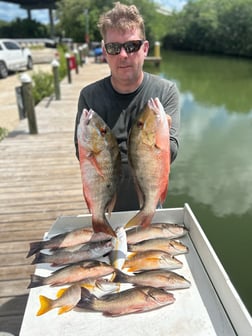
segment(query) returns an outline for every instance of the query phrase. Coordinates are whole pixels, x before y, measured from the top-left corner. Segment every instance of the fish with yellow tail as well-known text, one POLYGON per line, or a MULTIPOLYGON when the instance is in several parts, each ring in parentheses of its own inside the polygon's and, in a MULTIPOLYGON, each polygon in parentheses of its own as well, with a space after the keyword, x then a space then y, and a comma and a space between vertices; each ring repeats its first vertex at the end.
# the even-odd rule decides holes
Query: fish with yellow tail
POLYGON ((83 186, 83 194, 89 210, 92 215, 92 225, 95 232, 103 232, 112 236, 117 237, 109 223, 105 215, 106 210, 110 214, 114 207, 116 200, 117 187, 120 176, 120 167, 121 163, 119 146, 115 137, 110 129, 100 116, 96 112, 91 109, 90 110, 84 109, 77 130, 79 156, 82 182, 83 186))
POLYGON ((43 295, 39 295, 40 304, 40 308, 37 313, 38 314, 35 315, 40 316, 48 312, 53 309, 58 308, 59 308, 58 313, 59 315, 67 312, 71 310, 76 306, 79 301, 81 297, 81 287, 79 284, 75 284, 67 288, 63 288, 58 291, 56 299, 51 299, 43 295))
POLYGON ((65 288, 62 288, 57 292, 55 300, 42 295, 39 296, 40 303, 40 307, 36 315, 39 316, 44 314, 52 310, 52 309, 59 308, 58 315, 65 313, 73 309, 77 304, 81 298, 81 287, 88 289, 90 292, 98 297, 117 291, 118 292, 120 288, 120 283, 112 282, 102 278, 98 279, 99 280, 93 279, 88 279, 84 282, 77 283, 65 288))
POLYGON ((162 204, 165 200, 168 188, 169 175, 170 171, 170 137, 168 119, 163 107, 158 98, 150 99, 137 118, 130 131, 128 142, 128 157, 134 178, 140 206, 140 211, 124 226, 127 228, 140 225, 144 227, 149 226, 159 202, 162 204))

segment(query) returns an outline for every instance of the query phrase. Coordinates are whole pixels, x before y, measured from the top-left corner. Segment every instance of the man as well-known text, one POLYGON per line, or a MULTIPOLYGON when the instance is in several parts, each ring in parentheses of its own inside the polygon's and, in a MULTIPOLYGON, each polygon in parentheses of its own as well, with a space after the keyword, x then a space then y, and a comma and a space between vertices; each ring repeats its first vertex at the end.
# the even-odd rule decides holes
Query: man
POLYGON ((176 158, 178 149, 178 133, 180 120, 179 101, 179 93, 174 83, 142 71, 144 60, 148 53, 149 47, 149 43, 146 39, 143 19, 138 10, 134 5, 126 6, 117 1, 113 9, 101 16, 98 24, 103 40, 103 52, 111 71, 111 75, 103 79, 89 85, 81 90, 78 105, 78 112, 76 117, 75 134, 75 138, 76 154, 78 158, 77 129, 83 108, 92 109, 99 114, 111 129, 116 137, 120 148, 122 159, 122 176, 117 196, 117 201, 113 211, 126 211, 139 209, 138 202, 133 180, 128 163, 127 152, 127 141, 130 128, 137 115, 143 108, 149 99, 158 97, 165 110, 170 127, 170 136, 171 162, 176 158))

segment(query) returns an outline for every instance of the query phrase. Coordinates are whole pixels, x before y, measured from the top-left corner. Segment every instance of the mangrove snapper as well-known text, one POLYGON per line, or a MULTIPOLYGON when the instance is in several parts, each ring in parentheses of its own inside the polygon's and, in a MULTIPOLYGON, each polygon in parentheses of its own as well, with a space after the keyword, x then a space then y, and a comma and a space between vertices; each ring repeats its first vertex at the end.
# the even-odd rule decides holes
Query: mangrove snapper
POLYGON ((148 311, 170 304, 172 304, 175 300, 173 294, 167 292, 161 289, 150 287, 135 287, 123 291, 119 293, 115 293, 106 295, 99 299, 91 294, 87 290, 83 288, 81 295, 81 299, 77 305, 77 307, 81 308, 90 309, 96 311, 102 312, 105 316, 118 316, 132 313, 148 311))
POLYGON ((71 231, 56 235, 51 238, 47 240, 39 241, 30 243, 30 249, 27 258, 31 256, 39 251, 43 249, 55 249, 63 247, 67 247, 76 245, 88 242, 96 242, 111 239, 111 236, 106 234, 102 232, 98 233, 94 233, 93 228, 91 227, 81 227, 83 228, 78 228, 71 231))
POLYGON ((85 260, 91 260, 96 259, 105 255, 111 251, 113 247, 111 240, 109 241, 105 241, 94 243, 89 243, 63 248, 57 249, 51 254, 42 253, 42 252, 38 253, 32 263, 32 264, 45 263, 49 263, 53 266, 57 266, 76 263, 85 260))
POLYGON ((142 241, 157 238, 166 238, 173 239, 178 238, 185 235, 188 231, 184 226, 176 224, 164 223, 158 223, 156 224, 151 224, 149 227, 145 228, 141 227, 137 227, 131 228, 132 229, 126 231, 128 244, 135 244, 142 241))
POLYGON ((84 261, 77 264, 69 265, 53 272, 48 277, 44 277, 34 274, 31 275, 31 281, 28 288, 32 288, 41 286, 45 285, 56 286, 70 284, 77 282, 83 281, 87 279, 93 279, 93 278, 97 279, 103 276, 108 275, 114 272, 114 267, 104 262, 93 260, 95 261, 84 261))
POLYGON ((174 272, 167 270, 153 270, 145 271, 131 275, 124 273, 119 270, 116 270, 116 275, 112 281, 124 283, 130 283, 136 286, 151 286, 157 288, 162 288, 165 290, 184 289, 190 287, 190 282, 182 276, 174 272))

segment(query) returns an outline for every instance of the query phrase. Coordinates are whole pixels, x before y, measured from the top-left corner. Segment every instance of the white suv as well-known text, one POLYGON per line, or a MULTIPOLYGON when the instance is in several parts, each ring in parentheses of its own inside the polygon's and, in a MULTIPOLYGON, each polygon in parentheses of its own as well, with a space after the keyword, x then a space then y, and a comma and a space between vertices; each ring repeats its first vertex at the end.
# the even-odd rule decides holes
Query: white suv
POLYGON ((0 78, 4 78, 8 76, 8 72, 11 71, 16 71, 20 70, 24 68, 31 69, 33 68, 33 64, 32 55, 29 49, 27 48, 22 48, 16 41, 9 39, 0 39, 0 78))

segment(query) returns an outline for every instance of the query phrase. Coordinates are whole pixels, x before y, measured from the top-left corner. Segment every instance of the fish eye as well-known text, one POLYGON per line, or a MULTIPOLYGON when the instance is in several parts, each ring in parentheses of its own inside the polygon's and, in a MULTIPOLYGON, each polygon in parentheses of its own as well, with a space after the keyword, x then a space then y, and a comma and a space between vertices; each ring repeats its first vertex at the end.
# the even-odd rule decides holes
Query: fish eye
POLYGON ((100 128, 100 134, 103 136, 105 136, 107 132, 106 128, 100 128))
POLYGON ((137 123, 137 127, 140 129, 142 129, 144 124, 143 122, 139 120, 137 123))

